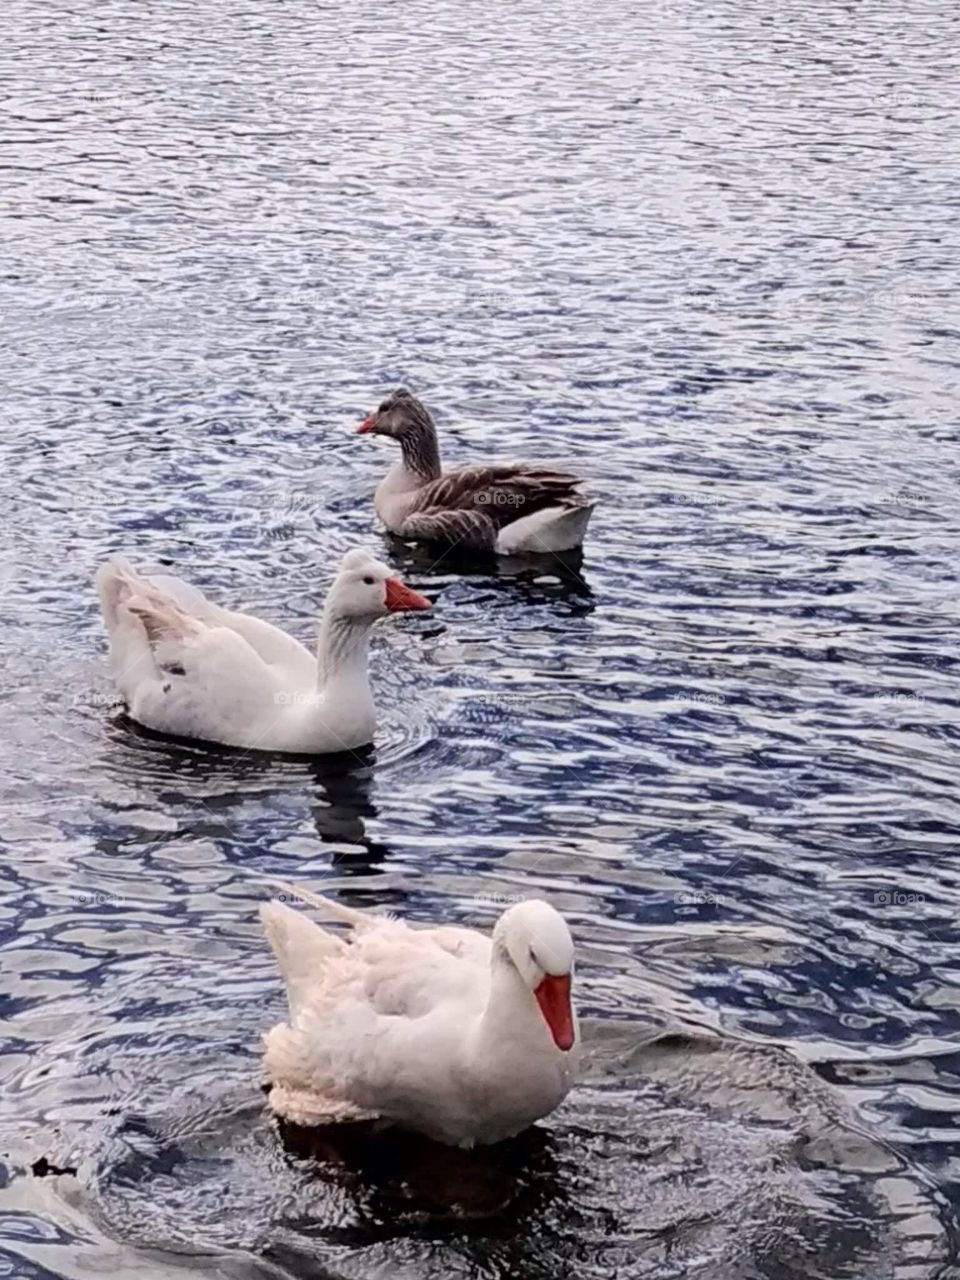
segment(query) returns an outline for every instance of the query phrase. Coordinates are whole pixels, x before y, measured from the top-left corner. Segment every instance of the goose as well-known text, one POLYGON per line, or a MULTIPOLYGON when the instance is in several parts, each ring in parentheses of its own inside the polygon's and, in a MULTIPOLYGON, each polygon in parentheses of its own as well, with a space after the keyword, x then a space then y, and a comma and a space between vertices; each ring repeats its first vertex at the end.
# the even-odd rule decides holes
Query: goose
POLYGON ((515 903, 499 917, 491 937, 461 926, 415 927, 399 919, 358 911, 294 886, 283 886, 291 896, 353 927, 348 942, 279 900, 260 906, 261 920, 286 989, 289 1017, 264 1035, 264 1067, 272 1111, 293 1124, 310 1126, 379 1119, 453 1146, 488 1145, 512 1137, 558 1107, 573 1085, 581 1044, 571 997, 574 950, 567 924, 554 908, 537 898, 515 903))
POLYGON ((391 576, 389 569, 362 549, 345 555, 323 607, 316 655, 287 633, 256 617, 217 606, 197 588, 170 575, 143 576, 120 557, 103 564, 96 575, 96 587, 109 640, 112 674, 134 721, 159 732, 242 748, 309 754, 335 752, 365 745, 373 739, 376 713, 368 681, 368 635, 373 622, 389 613, 429 609, 430 602, 391 576))
POLYGON ((375 491, 375 510, 390 532, 409 538, 463 545, 467 549, 507 554, 564 552, 581 546, 594 504, 576 491, 582 480, 573 474, 526 462, 469 465, 444 471, 441 465, 435 425, 423 402, 402 387, 387 398, 356 427, 357 433, 387 436, 400 442, 402 454, 375 491))

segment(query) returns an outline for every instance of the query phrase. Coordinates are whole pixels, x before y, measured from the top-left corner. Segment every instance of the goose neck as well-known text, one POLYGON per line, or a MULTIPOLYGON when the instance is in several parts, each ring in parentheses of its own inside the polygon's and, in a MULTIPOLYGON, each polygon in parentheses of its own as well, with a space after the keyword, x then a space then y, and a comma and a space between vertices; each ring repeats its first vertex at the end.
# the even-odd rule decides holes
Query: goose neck
POLYGON ((488 1001, 481 1019, 482 1037, 489 1044, 502 1043, 503 1036, 515 1044, 530 1041, 539 1048, 543 1037, 542 1020, 530 990, 508 955, 495 947, 491 963, 491 977, 488 1001))
POLYGON ((359 681, 367 685, 368 651, 370 620, 345 617, 326 610, 321 621, 317 650, 318 688, 325 691, 332 685, 348 681, 359 681))
POLYGON ((404 433, 400 440, 404 464, 407 470, 413 472, 425 482, 438 478, 441 473, 441 464, 436 432, 432 422, 427 419, 416 423, 404 433))

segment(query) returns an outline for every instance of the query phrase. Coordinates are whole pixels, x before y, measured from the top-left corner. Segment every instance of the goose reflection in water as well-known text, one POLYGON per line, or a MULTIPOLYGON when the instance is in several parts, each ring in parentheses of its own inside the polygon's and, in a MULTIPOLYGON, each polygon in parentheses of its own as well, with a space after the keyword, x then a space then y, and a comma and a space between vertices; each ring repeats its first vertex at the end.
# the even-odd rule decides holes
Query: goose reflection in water
POLYGON ((405 1234, 414 1216, 436 1228, 446 1219, 462 1230, 467 1220, 484 1221, 487 1230, 502 1216, 504 1228, 518 1221, 541 1221, 548 1206, 556 1213, 570 1195, 554 1150, 557 1140, 548 1130, 533 1128, 497 1146, 466 1151, 434 1142, 421 1135, 371 1122, 322 1127, 303 1127, 279 1119, 277 1127, 287 1153, 310 1163, 315 1175, 353 1189, 363 1188, 363 1239, 368 1244, 373 1226, 388 1234, 405 1234))
POLYGON ((336 758, 337 768, 331 768, 331 760, 312 765, 317 794, 310 806, 314 826, 320 840, 325 844, 339 846, 331 851, 331 866, 342 874, 360 876, 371 875, 390 859, 391 850, 387 844, 367 835, 366 823, 378 813, 371 796, 374 778, 375 751, 369 747, 365 751, 366 758, 360 762, 360 753, 346 753, 336 758))
MULTIPOLYGON (((376 758, 373 746, 317 757, 283 756, 173 739, 144 728, 121 713, 113 720, 108 768, 126 784, 137 778, 137 810, 150 809, 175 816, 178 826, 163 839, 216 842, 228 862, 249 864, 251 855, 272 854, 287 859, 284 843, 296 832, 304 802, 317 837, 328 850, 332 869, 341 875, 360 876, 374 874, 390 856, 390 846, 367 835, 367 824, 379 812, 372 798, 376 758)), ((95 834, 96 843, 103 852, 114 853, 140 836, 145 843, 158 844, 157 829, 130 821, 131 806, 105 796, 101 803, 114 820, 95 834)))
POLYGON ((495 556, 455 546, 445 550, 408 542, 394 535, 384 534, 384 540, 389 562, 398 573, 402 572, 417 581, 455 574, 459 578, 484 578, 491 590, 513 596, 518 604, 567 603, 577 612, 590 612, 594 606, 592 589, 583 574, 583 550, 579 548, 564 552, 530 555, 495 556))

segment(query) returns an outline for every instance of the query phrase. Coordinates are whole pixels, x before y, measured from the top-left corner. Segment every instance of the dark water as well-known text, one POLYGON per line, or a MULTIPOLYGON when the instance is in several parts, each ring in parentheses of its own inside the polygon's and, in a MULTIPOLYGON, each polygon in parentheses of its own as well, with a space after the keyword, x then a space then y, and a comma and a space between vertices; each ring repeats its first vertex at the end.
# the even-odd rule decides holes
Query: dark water
POLYGON ((12 3, 0 52, 2 207, 0 377, 3 661, 0 1275, 458 1278, 925 1277, 953 1275, 960 1153, 958 617, 957 15, 941 3, 493 3, 12 3), (587 1079, 561 1111, 507 1150, 466 1156, 358 1133, 311 1143, 268 1122, 259 1090, 258 1035, 282 1010, 277 979, 253 920, 268 878, 300 879, 352 901, 489 927, 505 899, 543 893, 567 914, 579 944, 579 995, 591 1048, 587 1079), (113 702, 89 579, 111 550, 158 562, 306 637, 336 558, 357 542, 375 547, 436 602, 433 616, 383 626, 372 663, 383 723, 374 752, 315 765, 169 745, 132 729, 113 702), (583 563, 465 565, 388 543, 373 532, 370 496, 388 456, 348 427, 399 381, 436 408, 448 459, 525 454, 564 459, 589 471, 602 498, 583 563))

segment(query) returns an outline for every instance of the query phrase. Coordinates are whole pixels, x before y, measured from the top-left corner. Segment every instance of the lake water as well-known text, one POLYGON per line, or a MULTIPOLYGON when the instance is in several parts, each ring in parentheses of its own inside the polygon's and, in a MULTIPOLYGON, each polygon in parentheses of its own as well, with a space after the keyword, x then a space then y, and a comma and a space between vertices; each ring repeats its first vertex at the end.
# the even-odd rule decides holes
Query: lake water
POLYGON ((0 55, 3 112, 0 379, 3 664, 0 1274, 19 1277, 178 1276, 540 1280, 955 1277, 960 1141, 958 610, 958 13, 938 3, 469 3, 12 2, 0 55), (275 878, 301 881, 354 903, 489 928, 506 900, 541 893, 567 914, 579 948, 577 990, 590 1050, 585 1081, 556 1115, 504 1151, 465 1154, 356 1134, 326 1148, 268 1121, 259 1084, 259 1034, 282 1013, 282 991, 254 917, 275 878), (436 604, 431 616, 390 620, 375 637, 372 671, 383 722, 373 751, 315 764, 168 744, 126 723, 111 689, 90 577, 110 551, 169 565, 210 592, 307 637, 337 558, 358 543, 375 549, 436 604), (600 499, 583 559, 490 566, 390 543, 373 528, 371 497, 390 450, 350 431, 382 394, 403 382, 429 402, 449 461, 531 455, 584 469, 600 499))

